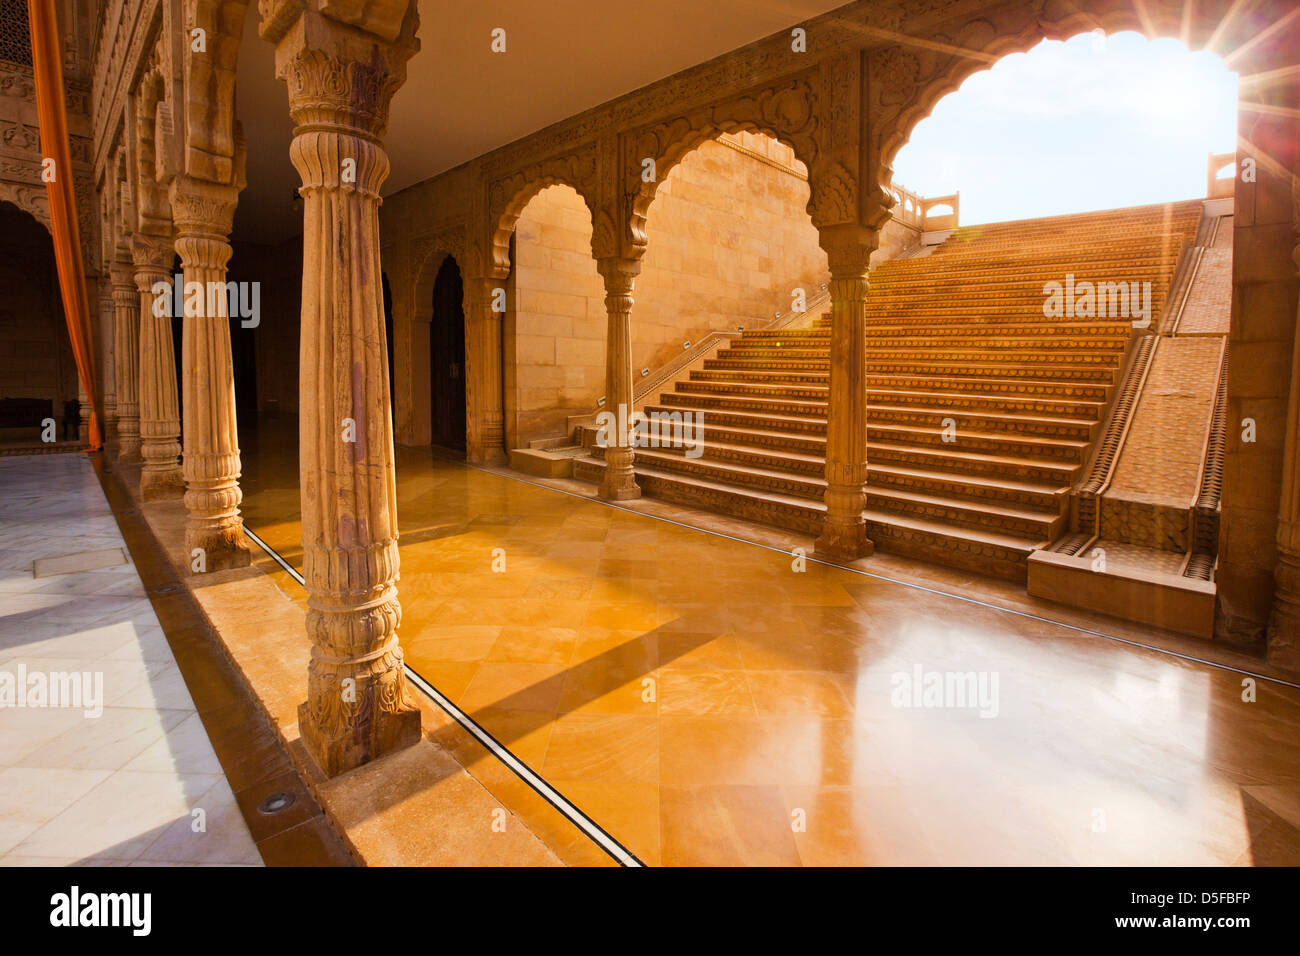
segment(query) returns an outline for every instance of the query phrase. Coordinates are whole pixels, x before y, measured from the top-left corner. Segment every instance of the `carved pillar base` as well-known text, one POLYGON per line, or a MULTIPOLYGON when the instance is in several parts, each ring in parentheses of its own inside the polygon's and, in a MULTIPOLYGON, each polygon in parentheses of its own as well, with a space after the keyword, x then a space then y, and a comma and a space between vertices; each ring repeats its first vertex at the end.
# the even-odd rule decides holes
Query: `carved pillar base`
POLYGON ((866 503, 866 492, 843 488, 832 489, 828 486, 825 496, 827 511, 821 533, 815 542, 815 550, 818 554, 841 561, 850 561, 870 556, 874 553, 874 544, 867 536, 865 519, 862 514, 866 503))
POLYGON ((411 5, 395 42, 308 10, 294 11, 292 19, 263 21, 263 36, 276 44, 276 73, 286 81, 295 129, 289 156, 301 177, 304 208, 300 401, 300 465, 304 576, 309 595, 306 627, 312 644, 306 700, 298 709, 302 741, 326 776, 337 775, 420 740, 420 710, 408 699, 399 640, 397 513, 391 408, 385 350, 378 220, 379 192, 390 166, 381 138, 391 95, 404 81, 406 60, 415 52, 415 10, 411 5))
POLYGON ((875 247, 874 233, 853 227, 846 230, 822 230, 822 241, 828 252, 832 275, 830 289, 832 299, 830 377, 827 434, 825 514, 821 536, 816 540, 816 552, 837 560, 848 561, 872 555, 875 547, 867 536, 863 512, 866 505, 867 455, 866 324, 867 271, 871 252, 875 247))
POLYGON ((186 487, 184 501, 187 509, 186 548, 192 574, 248 566, 250 559, 239 510, 242 495, 238 482, 240 468, 228 308, 224 290, 231 251, 228 238, 240 186, 225 186, 177 176, 170 188, 175 230, 175 249, 182 262, 184 284, 183 355, 184 422, 182 471, 186 487))
POLYGON ((634 467, 635 455, 630 436, 622 425, 630 422, 635 404, 632 373, 631 338, 631 314, 635 279, 640 270, 640 259, 613 257, 598 259, 598 268, 605 282, 607 314, 606 371, 606 403, 602 410, 613 416, 619 427, 606 429, 607 438, 615 440, 605 450, 606 469, 597 493, 606 500, 628 500, 640 497, 640 489, 636 482, 634 467))
POLYGON ((77 440, 81 442, 87 442, 89 438, 89 422, 91 411, 91 404, 83 388, 79 386, 78 392, 79 412, 79 419, 77 440))

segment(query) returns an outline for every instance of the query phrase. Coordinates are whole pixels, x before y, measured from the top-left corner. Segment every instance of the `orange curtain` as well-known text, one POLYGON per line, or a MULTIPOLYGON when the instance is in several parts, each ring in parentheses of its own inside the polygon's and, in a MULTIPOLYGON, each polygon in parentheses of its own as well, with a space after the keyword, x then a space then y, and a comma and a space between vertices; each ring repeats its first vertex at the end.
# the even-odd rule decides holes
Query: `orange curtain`
POLYGON ((88 432, 90 450, 97 450, 101 444, 97 410, 102 404, 96 389, 93 358, 93 343, 74 192, 58 26, 54 0, 28 0, 29 24, 40 136, 45 168, 53 159, 53 177, 45 170, 55 257, 65 317, 81 385, 92 408, 88 432))

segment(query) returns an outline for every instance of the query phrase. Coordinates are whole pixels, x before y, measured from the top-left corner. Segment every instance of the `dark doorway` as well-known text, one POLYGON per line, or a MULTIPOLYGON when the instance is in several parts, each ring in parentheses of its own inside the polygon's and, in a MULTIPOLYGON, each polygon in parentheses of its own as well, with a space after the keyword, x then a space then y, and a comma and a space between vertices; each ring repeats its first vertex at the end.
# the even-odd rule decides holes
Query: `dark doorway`
POLYGON ((465 348, 462 275, 453 257, 448 256, 441 265, 434 284, 430 336, 430 356, 432 435, 432 444, 463 450, 466 446, 465 390, 465 348))

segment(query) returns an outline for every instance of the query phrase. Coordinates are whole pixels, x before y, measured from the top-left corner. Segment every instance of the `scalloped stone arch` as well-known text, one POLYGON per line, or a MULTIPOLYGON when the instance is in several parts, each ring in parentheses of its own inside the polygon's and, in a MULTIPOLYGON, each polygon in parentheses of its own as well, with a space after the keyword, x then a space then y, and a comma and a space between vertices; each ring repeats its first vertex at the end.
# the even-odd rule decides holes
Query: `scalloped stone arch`
POLYGON ((645 182, 642 178, 639 164, 629 172, 641 182, 631 199, 628 222, 632 249, 638 257, 643 254, 647 243, 646 226, 649 210, 653 203, 659 187, 686 156, 705 143, 727 133, 754 132, 771 137, 794 151, 796 157, 808 169, 810 193, 807 211, 812 216, 814 197, 817 192, 814 182, 814 164, 816 152, 810 141, 799 142, 805 138, 784 133, 770 125, 747 121, 716 120, 703 126, 685 128, 655 160, 655 176, 653 181, 645 182))
MULTIPOLYGON (((430 343, 433 287, 440 268, 448 258, 454 259, 465 275, 465 244, 461 235, 440 234, 419 244, 411 259, 410 274, 402 279, 409 301, 403 302, 394 282, 394 331, 403 352, 396 360, 395 382, 401 401, 394 395, 395 409, 399 414, 398 427, 404 441, 425 446, 431 439, 430 399, 431 395, 430 343)), ((468 302, 464 303, 467 344, 471 312, 468 302)))
POLYGON ((0 181, 0 202, 6 202, 31 216, 52 236, 52 230, 46 189, 42 186, 32 186, 0 181))
MULTIPOLYGON (((529 176, 525 183, 514 190, 511 198, 498 213, 494 214, 490 221, 494 224, 490 246, 492 255, 491 276, 498 279, 507 279, 511 267, 509 250, 510 240, 515 231, 518 222, 529 202, 544 190, 553 186, 567 186, 579 195, 587 209, 593 224, 593 237, 600 212, 590 196, 591 189, 573 177, 550 173, 529 176)), ((512 179, 524 178, 526 174, 521 173, 512 179)), ((593 258, 597 255, 593 242, 593 258)))
MULTIPOLYGON (((999 24, 986 18, 972 21, 959 31, 954 45, 969 50, 974 56, 953 56, 952 61, 916 83, 895 115, 882 122, 872 117, 881 188, 889 189, 893 160, 919 122, 931 115, 937 104, 974 74, 989 69, 1007 55, 1029 51, 1044 39, 1063 40, 1099 30, 1109 34, 1133 30, 1149 39, 1173 37, 1194 50, 1200 47, 1227 13, 1232 0, 1201 0, 1190 19, 1184 0, 1149 0, 1144 4, 1116 3, 1111 0, 1047 0, 1041 17, 1035 16, 1033 7, 1007 8, 1001 15, 1018 18, 1024 22, 999 24)), ((872 52, 873 59, 888 55, 899 56, 904 47, 894 45, 872 52)))

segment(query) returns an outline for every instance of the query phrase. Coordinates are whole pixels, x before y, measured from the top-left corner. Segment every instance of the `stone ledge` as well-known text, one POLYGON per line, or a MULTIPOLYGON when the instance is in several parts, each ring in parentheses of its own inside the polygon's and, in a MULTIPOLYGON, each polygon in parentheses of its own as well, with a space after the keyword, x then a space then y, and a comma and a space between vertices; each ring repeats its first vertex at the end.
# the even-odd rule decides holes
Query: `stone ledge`
MULTIPOLYGON (((520 800, 502 801, 448 752, 469 736, 418 692, 412 693, 422 711, 425 737, 413 747, 332 779, 325 779, 307 753, 298 732, 297 707, 304 697, 310 648, 305 629, 305 608, 288 597, 264 569, 256 565, 197 577, 187 575, 183 543, 185 512, 181 501, 165 501, 139 505, 147 526, 198 603, 256 703, 275 730, 300 776, 350 850, 365 865, 499 865, 558 866, 564 863, 517 812, 520 800), (493 811, 504 808, 511 816, 506 832, 492 832, 493 811)), ((138 502, 138 476, 122 476, 138 502)))

